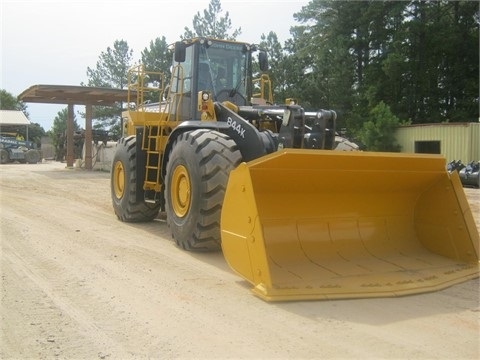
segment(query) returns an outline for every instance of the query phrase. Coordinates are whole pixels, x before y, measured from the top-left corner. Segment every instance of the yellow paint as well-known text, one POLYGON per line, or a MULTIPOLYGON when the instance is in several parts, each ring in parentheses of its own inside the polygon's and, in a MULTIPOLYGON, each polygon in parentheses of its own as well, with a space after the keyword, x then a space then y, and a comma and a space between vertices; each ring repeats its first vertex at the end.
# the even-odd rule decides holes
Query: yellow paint
POLYGON ((437 290, 479 276, 479 235, 470 209, 457 174, 449 175, 445 168, 445 159, 440 156, 366 152, 348 153, 330 151, 287 149, 241 165, 231 172, 222 211, 221 228, 223 253, 230 266, 241 276, 251 283, 255 294, 270 301, 396 296, 437 290))

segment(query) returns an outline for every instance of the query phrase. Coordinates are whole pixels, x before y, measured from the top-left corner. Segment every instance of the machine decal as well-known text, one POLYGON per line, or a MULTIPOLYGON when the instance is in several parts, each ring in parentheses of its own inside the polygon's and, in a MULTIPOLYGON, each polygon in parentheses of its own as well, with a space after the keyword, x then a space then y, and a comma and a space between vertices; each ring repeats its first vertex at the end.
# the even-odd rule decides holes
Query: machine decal
POLYGON ((243 138, 245 138, 245 129, 240 125, 242 124, 237 124, 237 122, 230 117, 228 117, 227 120, 227 125, 231 127, 233 129, 243 138))

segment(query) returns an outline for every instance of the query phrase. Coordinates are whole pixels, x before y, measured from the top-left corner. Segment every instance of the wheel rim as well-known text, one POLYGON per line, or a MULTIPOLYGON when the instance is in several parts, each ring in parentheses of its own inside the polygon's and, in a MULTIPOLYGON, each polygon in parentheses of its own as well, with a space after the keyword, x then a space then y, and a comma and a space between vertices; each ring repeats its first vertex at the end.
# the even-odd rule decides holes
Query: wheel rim
POLYGON ((113 172, 113 186, 115 195, 118 199, 122 198, 124 194, 125 182, 125 172, 124 167, 121 161, 117 161, 115 164, 113 172))
POLYGON ((176 216, 180 217, 184 217, 189 210, 191 202, 191 186, 188 171, 185 166, 181 165, 175 168, 172 175, 171 198, 173 210, 176 216))

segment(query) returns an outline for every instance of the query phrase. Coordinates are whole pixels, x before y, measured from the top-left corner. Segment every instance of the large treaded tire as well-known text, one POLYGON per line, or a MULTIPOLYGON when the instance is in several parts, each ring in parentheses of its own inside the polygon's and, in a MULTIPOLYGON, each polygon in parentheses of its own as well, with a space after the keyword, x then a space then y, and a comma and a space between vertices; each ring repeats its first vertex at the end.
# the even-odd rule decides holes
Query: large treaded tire
POLYGON ((216 251, 221 248, 220 227, 221 210, 230 171, 238 166, 242 160, 241 154, 235 142, 227 135, 211 130, 199 129, 181 134, 176 140, 172 148, 166 168, 166 183, 165 199, 167 222, 177 245, 185 250, 196 251, 216 251))
POLYGON ((31 164, 37 164, 40 160, 41 156, 39 151, 34 149, 29 149, 25 154, 25 159, 26 163, 31 164))
POLYGON ((137 201, 137 186, 136 167, 137 163, 136 158, 136 136, 129 136, 131 137, 122 138, 117 145, 116 151, 113 159, 111 175, 111 194, 112 202, 115 213, 120 220, 126 222, 143 222, 152 221, 158 214, 160 207, 160 203, 151 204, 144 201, 137 201))
POLYGON ((1 164, 5 164, 9 162, 10 160, 9 154, 7 150, 2 148, 1 150, 0 148, 0 162, 1 164))

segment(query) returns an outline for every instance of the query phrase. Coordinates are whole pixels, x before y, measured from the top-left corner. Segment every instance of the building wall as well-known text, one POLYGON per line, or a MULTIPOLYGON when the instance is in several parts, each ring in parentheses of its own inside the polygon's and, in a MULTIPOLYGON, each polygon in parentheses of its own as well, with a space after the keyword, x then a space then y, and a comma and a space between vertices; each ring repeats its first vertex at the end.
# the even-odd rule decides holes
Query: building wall
POLYGON ((402 152, 409 153, 422 152, 426 147, 428 152, 428 145, 432 145, 430 149, 436 149, 435 145, 439 143, 439 152, 445 157, 447 161, 456 160, 460 160, 465 164, 471 161, 480 161, 480 123, 444 123, 440 124, 431 124, 399 127, 396 132, 396 139, 402 148, 402 152))

